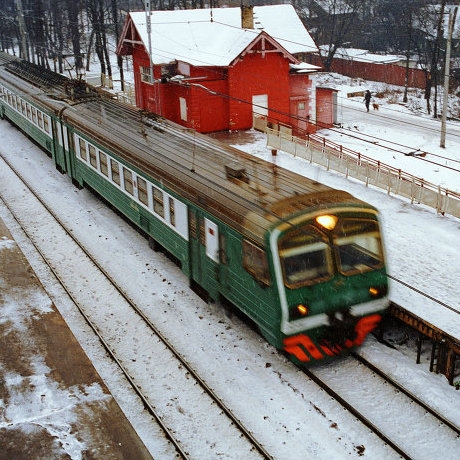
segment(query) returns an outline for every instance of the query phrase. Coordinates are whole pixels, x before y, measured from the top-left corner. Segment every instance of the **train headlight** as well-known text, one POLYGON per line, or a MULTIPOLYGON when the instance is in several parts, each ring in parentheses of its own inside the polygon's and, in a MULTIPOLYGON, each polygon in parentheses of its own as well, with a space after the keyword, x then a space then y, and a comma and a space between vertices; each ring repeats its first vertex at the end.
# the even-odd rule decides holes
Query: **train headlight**
POLYGON ((316 222, 324 228, 328 230, 333 230, 335 227, 337 223, 338 219, 338 217, 333 215, 322 215, 317 217, 316 218, 316 222))
POLYGON ((302 318, 308 315, 310 311, 308 306, 304 304, 300 304, 293 306, 290 310, 290 318, 291 320, 298 319, 302 318))
POLYGON ((298 304, 296 308, 299 316, 307 316, 309 312, 309 311, 308 307, 302 304, 298 304))
POLYGON ((369 293, 371 297, 376 298, 384 297, 387 294, 388 290, 387 286, 373 286, 369 288, 369 293))

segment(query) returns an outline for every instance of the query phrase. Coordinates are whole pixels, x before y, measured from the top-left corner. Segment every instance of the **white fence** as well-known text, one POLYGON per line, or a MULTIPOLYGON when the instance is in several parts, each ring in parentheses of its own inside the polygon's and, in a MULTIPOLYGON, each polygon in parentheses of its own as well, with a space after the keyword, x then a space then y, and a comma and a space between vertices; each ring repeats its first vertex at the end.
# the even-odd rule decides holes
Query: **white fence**
POLYGON ((460 194, 425 181, 422 179, 343 147, 316 135, 308 135, 305 140, 280 131, 266 127, 267 141, 268 147, 286 152, 294 156, 303 158, 311 163, 319 165, 326 169, 341 173, 346 177, 352 177, 370 185, 386 190, 388 194, 400 195, 408 199, 413 203, 425 205, 435 209, 437 213, 450 215, 460 218, 460 194))

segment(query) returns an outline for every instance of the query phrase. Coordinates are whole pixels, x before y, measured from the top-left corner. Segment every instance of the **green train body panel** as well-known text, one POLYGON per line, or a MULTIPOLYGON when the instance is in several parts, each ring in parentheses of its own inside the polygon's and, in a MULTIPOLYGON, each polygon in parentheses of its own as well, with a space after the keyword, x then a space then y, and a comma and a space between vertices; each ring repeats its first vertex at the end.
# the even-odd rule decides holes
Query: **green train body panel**
MULTIPOLYGON (((71 171, 74 179, 80 186, 88 186, 95 191, 138 227, 162 246, 178 260, 185 274, 189 275, 189 253, 187 241, 150 213, 131 197, 116 187, 90 167, 75 159, 75 154, 71 152, 73 158, 71 171)), ((109 154, 106 150, 105 153, 109 154)))
POLYGON ((227 229, 226 241, 227 245, 226 251, 228 259, 228 264, 223 266, 222 270, 225 274, 221 281, 220 288, 220 294, 235 305, 256 323, 264 337, 274 346, 280 343, 279 323, 280 321, 280 311, 278 305, 278 296, 275 285, 264 285, 259 282, 242 267, 242 236, 231 229, 227 229))
POLYGON ((54 143, 52 138, 46 134, 21 114, 7 105, 4 105, 3 115, 10 120, 39 145, 51 154, 54 154, 54 143))

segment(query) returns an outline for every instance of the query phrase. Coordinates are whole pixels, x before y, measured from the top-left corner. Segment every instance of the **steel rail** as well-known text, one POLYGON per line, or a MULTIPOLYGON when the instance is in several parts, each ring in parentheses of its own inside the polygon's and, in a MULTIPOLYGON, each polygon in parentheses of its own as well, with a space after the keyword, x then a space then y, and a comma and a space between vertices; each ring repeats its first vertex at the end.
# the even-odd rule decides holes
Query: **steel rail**
MULTIPOLYGON (((73 233, 51 209, 22 176, 20 172, 5 158, 0 153, 0 157, 6 163, 43 206, 53 217, 75 243, 109 281, 124 299, 134 310, 157 336, 161 341, 198 383, 206 393, 217 405, 222 411, 235 425, 260 454, 266 459, 273 459, 272 455, 261 445, 253 435, 214 392, 165 336, 159 330, 108 273, 76 238, 73 233)), ((185 459, 189 458, 182 448, 177 440, 163 423, 153 407, 134 382, 103 338, 101 337, 101 343, 120 368, 143 402, 147 409, 158 421, 162 429, 164 429, 167 437, 173 444, 182 457, 185 459)), ((90 320, 85 313, 84 318, 99 337, 101 336, 94 325, 90 324, 90 320)), ((44 254, 40 250, 39 253, 46 263, 44 254)), ((68 290, 65 288, 66 292, 72 297, 68 290)), ((23 228, 19 220, 18 221, 19 225, 23 228)))

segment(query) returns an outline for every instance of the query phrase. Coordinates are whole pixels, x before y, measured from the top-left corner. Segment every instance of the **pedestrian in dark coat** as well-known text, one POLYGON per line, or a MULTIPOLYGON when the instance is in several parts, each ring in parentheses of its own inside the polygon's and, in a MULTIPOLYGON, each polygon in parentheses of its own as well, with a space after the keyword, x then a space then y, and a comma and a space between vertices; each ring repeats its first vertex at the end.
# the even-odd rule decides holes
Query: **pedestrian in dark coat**
POLYGON ((370 90, 366 90, 365 97, 364 95, 364 100, 367 111, 368 112, 369 112, 369 108, 371 99, 371 94, 370 90))

